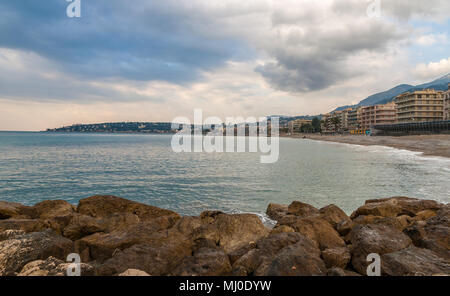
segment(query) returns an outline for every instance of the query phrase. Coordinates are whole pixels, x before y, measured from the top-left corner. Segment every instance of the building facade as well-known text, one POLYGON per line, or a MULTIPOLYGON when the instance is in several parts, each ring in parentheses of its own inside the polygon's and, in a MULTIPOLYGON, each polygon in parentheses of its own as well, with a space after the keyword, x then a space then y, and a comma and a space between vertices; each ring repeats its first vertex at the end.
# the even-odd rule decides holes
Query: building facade
POLYGON ((448 90, 444 93, 444 120, 450 120, 450 83, 448 86, 448 90))
POLYGON ((370 130, 373 126, 378 125, 395 124, 397 119, 396 108, 396 104, 393 102, 382 105, 379 105, 362 107, 361 109, 358 123, 361 130, 370 130))
POLYGON ((312 122, 312 120, 300 119, 296 119, 298 120, 290 121, 288 124, 289 133, 300 133, 301 131, 302 126, 313 123, 312 122))
POLYGON ((444 92, 431 89, 409 92, 400 95, 395 98, 395 102, 397 106, 397 117, 398 123, 426 122, 439 121, 443 120, 444 116, 444 92))

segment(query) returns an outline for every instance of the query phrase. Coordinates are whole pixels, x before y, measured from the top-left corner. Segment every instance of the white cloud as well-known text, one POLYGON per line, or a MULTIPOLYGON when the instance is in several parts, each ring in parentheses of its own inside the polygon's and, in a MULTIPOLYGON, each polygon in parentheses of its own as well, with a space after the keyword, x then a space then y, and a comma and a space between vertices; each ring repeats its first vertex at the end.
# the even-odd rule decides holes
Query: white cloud
POLYGON ((446 59, 443 59, 437 62, 431 62, 427 64, 423 63, 417 65, 414 70, 414 74, 418 77, 424 79, 434 79, 439 77, 450 73, 450 58, 446 59))

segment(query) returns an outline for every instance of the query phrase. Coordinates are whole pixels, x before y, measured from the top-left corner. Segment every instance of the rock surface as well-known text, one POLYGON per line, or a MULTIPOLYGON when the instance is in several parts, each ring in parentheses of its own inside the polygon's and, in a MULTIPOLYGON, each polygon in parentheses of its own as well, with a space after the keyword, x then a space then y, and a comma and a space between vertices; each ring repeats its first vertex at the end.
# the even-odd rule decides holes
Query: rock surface
POLYGON ((67 255, 75 252, 81 256, 81 275, 158 276, 164 275, 185 276, 209 276, 226 275, 249 276, 307 276, 311 275, 352 276, 365 275, 368 264, 367 256, 372 253, 380 254, 382 275, 391 276, 420 275, 450 275, 450 206, 432 201, 398 197, 368 201, 349 216, 335 205, 319 208, 297 201, 288 205, 270 204, 267 209, 267 215, 278 223, 273 229, 268 229, 255 214, 227 214, 217 211, 206 211, 197 216, 181 216, 174 212, 112 196, 93 196, 80 201, 77 207, 61 200, 41 202, 31 207, 9 202, 0 202, 0 275, 39 276, 64 276, 72 265, 66 261, 67 255))

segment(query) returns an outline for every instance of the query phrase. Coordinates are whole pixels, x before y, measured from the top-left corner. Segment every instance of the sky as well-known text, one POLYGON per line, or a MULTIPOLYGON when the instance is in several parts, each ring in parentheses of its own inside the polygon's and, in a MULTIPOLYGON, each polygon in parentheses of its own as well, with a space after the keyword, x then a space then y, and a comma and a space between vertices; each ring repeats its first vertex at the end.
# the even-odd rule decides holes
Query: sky
POLYGON ((68 18, 66 10, 71 0, 0 0, 0 130, 36 131, 79 123, 94 123, 124 121, 170 121, 180 116, 192 118, 194 109, 202 109, 204 116, 231 117, 257 117, 269 115, 312 115, 326 113, 339 106, 357 103, 368 96, 403 83, 416 84, 427 82, 450 73, 450 1, 446 0, 200 0, 80 0, 81 17, 68 18))

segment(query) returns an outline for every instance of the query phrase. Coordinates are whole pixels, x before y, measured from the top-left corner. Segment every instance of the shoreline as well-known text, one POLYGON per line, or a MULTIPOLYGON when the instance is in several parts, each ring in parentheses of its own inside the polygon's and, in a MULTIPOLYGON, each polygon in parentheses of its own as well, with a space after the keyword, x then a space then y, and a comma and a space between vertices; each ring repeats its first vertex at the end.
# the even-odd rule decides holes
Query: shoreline
POLYGON ((450 135, 415 135, 398 137, 388 136, 371 136, 336 135, 334 136, 327 135, 309 134, 301 134, 297 135, 283 136, 288 138, 305 139, 330 142, 366 146, 382 146, 422 153, 421 156, 433 156, 450 158, 450 135))

